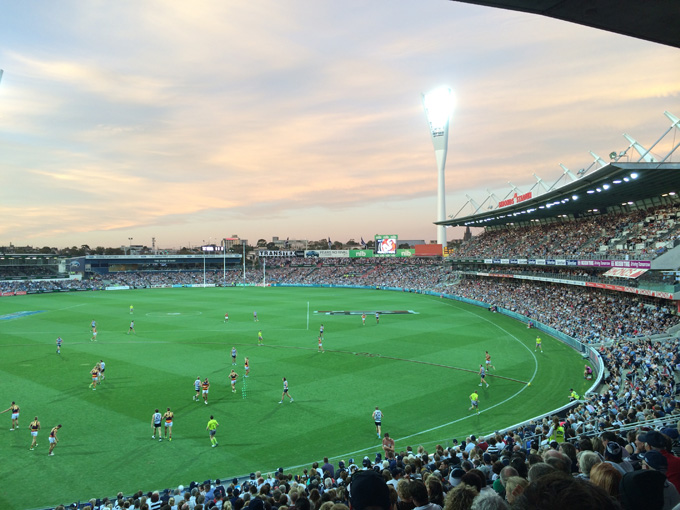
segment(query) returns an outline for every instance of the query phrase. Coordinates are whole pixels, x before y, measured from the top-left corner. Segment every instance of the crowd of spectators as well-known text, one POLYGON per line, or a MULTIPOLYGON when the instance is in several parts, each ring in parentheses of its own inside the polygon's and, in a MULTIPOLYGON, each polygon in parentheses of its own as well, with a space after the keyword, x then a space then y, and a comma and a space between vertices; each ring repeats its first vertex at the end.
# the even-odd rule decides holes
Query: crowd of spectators
POLYGON ((520 280, 508 280, 500 278, 481 278, 467 276, 451 292, 463 297, 483 302, 491 306, 504 308, 524 316, 530 320, 545 324, 585 343, 597 343, 614 340, 649 336, 665 333, 672 327, 680 323, 680 317, 671 313, 668 302, 661 300, 646 302, 636 295, 582 287, 520 280))
POLYGON ((649 209, 597 215, 545 224, 526 226, 507 225, 501 228, 490 229, 462 244, 455 257, 504 258, 512 257, 529 258, 578 258, 609 257, 651 260, 665 251, 668 245, 674 246, 678 238, 677 230, 678 226, 677 217, 680 212, 680 206, 673 206, 661 206, 649 209))
POLYGON ((48 265, 40 266, 32 264, 30 265, 4 265, 0 266, 0 280, 23 279, 54 278, 65 278, 64 274, 59 272, 59 268, 58 265, 48 265))
POLYGON ((470 274, 481 273, 490 273, 517 276, 527 276, 546 279, 554 279, 593 282, 636 288, 651 285, 662 286, 667 292, 674 292, 674 287, 679 282, 675 275, 667 275, 657 272, 647 272, 636 278, 625 278, 614 276, 608 276, 604 274, 608 268, 564 267, 531 265, 508 265, 473 263, 454 262, 451 267, 452 270, 470 274))

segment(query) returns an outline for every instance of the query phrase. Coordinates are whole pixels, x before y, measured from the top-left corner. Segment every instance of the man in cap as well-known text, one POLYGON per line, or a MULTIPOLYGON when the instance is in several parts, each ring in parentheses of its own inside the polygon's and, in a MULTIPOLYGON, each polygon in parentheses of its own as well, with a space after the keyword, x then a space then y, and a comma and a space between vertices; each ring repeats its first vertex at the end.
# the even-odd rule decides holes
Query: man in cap
POLYGON ((654 430, 638 436, 638 440, 643 443, 646 451, 659 451, 666 459, 668 465, 666 475, 667 479, 680 491, 680 459, 672 454, 667 449, 667 436, 665 436, 659 432, 654 430))
POLYGON ((666 481, 662 473, 652 470, 640 470, 625 474, 619 485, 620 500, 624 509, 629 510, 643 509, 648 510, 662 510, 664 506, 663 486, 666 481))
POLYGON ((606 446, 604 456, 605 462, 612 465, 623 475, 634 470, 632 465, 628 462, 623 462, 622 455, 623 449, 616 441, 609 441, 606 446))
POLYGON ((453 488, 461 483, 461 478, 465 475, 465 471, 460 467, 454 467, 451 471, 451 472, 449 476, 449 483, 450 483, 453 488))

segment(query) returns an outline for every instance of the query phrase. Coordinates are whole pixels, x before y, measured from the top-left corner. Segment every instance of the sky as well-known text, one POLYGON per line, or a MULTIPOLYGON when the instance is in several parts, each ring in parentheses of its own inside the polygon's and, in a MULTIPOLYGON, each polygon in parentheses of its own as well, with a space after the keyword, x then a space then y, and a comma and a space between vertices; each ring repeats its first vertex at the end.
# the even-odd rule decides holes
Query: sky
MULTIPOLYGON (((119 246, 131 243, 162 248, 193 246, 237 235, 253 244, 260 238, 368 240, 377 234, 398 234, 401 239, 436 239, 437 165, 420 94, 445 84, 453 89, 457 103, 451 119, 446 170, 447 215, 471 213, 466 195, 481 204, 491 191, 501 199, 510 191, 510 182, 524 192, 535 184, 534 173, 550 185, 562 175, 561 163, 575 171, 591 164, 590 149, 607 160, 609 152, 627 149, 626 132, 648 147, 669 127, 664 110, 680 116, 680 49, 534 15, 439 0, 229 0, 191 2, 170 0, 70 1, 4 2, 0 24, 0 156, 0 246, 119 246)), ((462 229, 448 229, 448 240, 462 237, 462 229)))

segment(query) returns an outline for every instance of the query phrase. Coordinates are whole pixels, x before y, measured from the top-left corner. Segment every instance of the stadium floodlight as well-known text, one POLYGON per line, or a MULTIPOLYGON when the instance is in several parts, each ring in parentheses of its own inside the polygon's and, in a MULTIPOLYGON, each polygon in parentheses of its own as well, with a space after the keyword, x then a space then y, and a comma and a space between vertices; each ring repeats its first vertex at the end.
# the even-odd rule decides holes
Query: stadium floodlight
MULTIPOLYGON (((449 123, 454 103, 452 90, 447 87, 441 87, 421 96, 429 125, 438 168, 437 222, 446 220, 445 191, 445 169, 448 141, 449 123)), ((444 225, 437 225, 437 243, 446 246, 446 231, 444 225)))

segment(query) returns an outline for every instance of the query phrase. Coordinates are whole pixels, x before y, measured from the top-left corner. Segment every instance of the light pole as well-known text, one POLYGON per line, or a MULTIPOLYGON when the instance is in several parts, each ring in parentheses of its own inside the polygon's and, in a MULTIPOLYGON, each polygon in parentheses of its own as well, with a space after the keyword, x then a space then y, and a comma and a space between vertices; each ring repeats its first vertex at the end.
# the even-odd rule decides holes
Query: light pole
POLYGON ((131 255, 131 243, 133 239, 132 237, 127 238, 129 239, 129 253, 127 254, 131 255))
POLYGON ((204 289, 206 286, 206 255, 205 246, 205 242, 203 239, 202 243, 203 259, 203 271, 204 289))
MULTIPOLYGON (((431 135, 436 157, 438 170, 437 222, 446 221, 445 190, 445 166, 447 153, 449 126, 450 117, 452 112, 454 101, 452 90, 447 87, 442 87, 422 95, 423 104, 430 128, 431 135)), ((446 245, 446 231, 444 225, 437 225, 437 243, 442 245, 443 249, 446 245)))
POLYGON ((225 237, 221 242, 222 247, 223 251, 223 285, 227 286, 226 285, 226 247, 227 241, 225 237))

